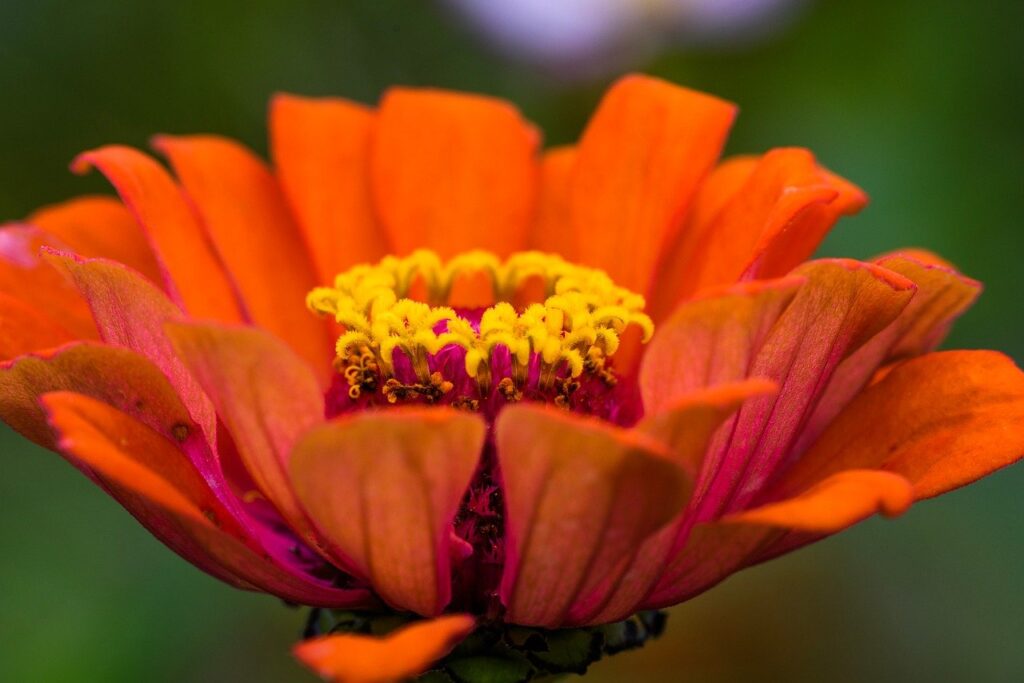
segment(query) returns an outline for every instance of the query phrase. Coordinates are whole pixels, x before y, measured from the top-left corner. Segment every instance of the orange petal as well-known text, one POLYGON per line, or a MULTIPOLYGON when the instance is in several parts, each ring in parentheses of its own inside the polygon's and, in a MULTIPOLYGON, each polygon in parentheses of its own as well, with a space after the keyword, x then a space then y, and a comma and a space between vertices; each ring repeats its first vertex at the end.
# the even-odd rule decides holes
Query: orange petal
POLYGON ((192 201, 215 248, 236 286, 251 320, 285 341, 314 368, 318 376, 326 383, 333 354, 325 323, 309 312, 304 304, 306 295, 316 284, 312 263, 278 185, 266 167, 254 154, 232 140, 211 136, 173 137, 162 136, 154 139, 154 146, 168 157, 185 191, 192 201))
POLYGON ((388 251, 385 235, 377 225, 372 204, 369 177, 370 145, 374 116, 370 109, 359 104, 338 98, 306 98, 280 94, 272 100, 270 112, 271 147, 278 178, 302 230, 316 266, 320 285, 333 282, 333 277, 357 263, 376 262, 388 251))
POLYGON ((913 499, 912 485, 903 477, 894 473, 875 470, 844 470, 828 477, 793 497, 727 516, 723 522, 764 525, 822 534, 836 533, 878 512, 890 517, 898 516, 907 510, 913 499))
POLYGON ((57 447, 74 452, 77 458, 103 479, 127 489, 193 524, 215 527, 219 505, 206 484, 189 460, 169 441, 133 418, 100 400, 70 391, 56 391, 42 395, 43 407, 59 434, 57 447), (108 448, 112 443, 118 444, 118 449, 108 448))
MULTIPOLYGON (((74 286, 39 257, 43 248, 61 246, 55 238, 30 225, 12 224, 0 227, 0 292, 18 301, 23 307, 37 311, 32 327, 41 332, 44 328, 41 319, 49 318, 74 338, 94 339, 98 336, 88 306, 74 286)), ((31 336, 15 333, 27 342, 31 336)))
POLYGON ((687 224, 703 226, 711 222, 715 217, 736 195, 744 186, 761 163, 761 157, 753 155, 737 155, 724 160, 711 171, 702 182, 695 195, 691 209, 688 213, 687 224))
MULTIPOLYGON (((707 224, 687 226, 696 233, 691 239, 697 239, 698 243, 692 260, 685 263, 697 280, 682 291, 696 292, 711 286, 728 284, 739 279, 757 256, 771 245, 772 240, 798 223, 802 214, 815 206, 826 206, 838 196, 837 191, 824 182, 812 154, 803 148, 772 150, 761 157, 747 181, 707 224)), ((805 254, 793 266, 805 259, 809 254, 805 254)))
POLYGON ((824 236, 841 214, 853 212, 863 205, 864 197, 854 186, 820 168, 809 151, 797 148, 772 150, 756 160, 744 159, 722 165, 702 188, 680 237, 664 255, 658 288, 653 297, 655 317, 664 315, 680 302, 698 292, 744 279, 779 277, 811 256, 824 236))
POLYGON ((695 260, 695 253, 705 229, 725 205, 747 181, 759 163, 759 158, 754 156, 738 156, 727 159, 714 168, 704 179, 697 190, 683 226, 662 249, 656 268, 656 280, 648 294, 646 311, 657 324, 670 315, 678 304, 684 299, 696 273, 692 271, 701 267, 695 260))
POLYGON ((97 196, 84 196, 38 210, 29 217, 26 222, 57 238, 63 246, 82 256, 108 258, 122 263, 138 271, 155 283, 163 284, 163 276, 145 236, 135 219, 120 201, 111 197, 97 196))
POLYGON ((70 392, 53 392, 43 396, 42 401, 53 428, 59 435, 58 449, 72 464, 88 473, 99 483, 152 533, 173 550, 206 572, 240 587, 251 587, 213 559, 189 529, 217 530, 216 525, 218 506, 203 489, 203 483, 180 451, 147 427, 100 401, 70 392))
POLYGON ((879 257, 876 262, 892 257, 899 257, 915 261, 923 265, 931 267, 936 267, 956 272, 958 269, 954 264, 935 253, 925 249, 913 248, 908 248, 904 247, 893 252, 879 257))
POLYGON ((165 323, 183 319, 183 314, 157 287, 137 273, 118 263, 101 259, 81 259, 74 256, 51 252, 45 256, 55 267, 66 272, 88 302, 102 339, 109 344, 134 350, 152 361, 167 377, 194 419, 212 444, 215 434, 216 417, 212 405, 195 380, 177 357, 164 331, 165 323))
POLYGON ((81 154, 71 165, 74 170, 81 173, 94 166, 102 172, 115 187, 127 207, 133 214, 149 240, 162 271, 170 278, 166 285, 173 299, 182 303, 190 315, 232 322, 241 320, 242 315, 231 283, 201 226, 178 187, 165 170, 155 161, 139 151, 124 146, 108 146, 81 154))
POLYGON ((296 445, 289 465, 295 493, 339 558, 353 561, 358 572, 369 579, 377 592, 392 606, 430 616, 440 613, 450 599, 451 584, 449 543, 452 521, 479 460, 485 433, 484 423, 476 416, 437 407, 368 412, 311 429, 296 445))
POLYGON ((647 292, 660 250, 673 238, 699 184, 718 157, 735 115, 735 107, 721 100, 646 76, 632 75, 621 79, 608 91, 580 141, 569 196, 571 219, 582 262, 605 269, 618 284, 639 292, 647 292))
POLYGON ((309 523, 292 490, 286 474, 290 452, 301 434, 323 420, 324 402, 316 379, 305 364, 283 343, 268 333, 255 328, 230 328, 208 324, 172 324, 167 326, 167 334, 182 361, 210 398, 237 446, 239 456, 259 489, 275 506, 292 527, 314 545, 309 523))
POLYGON ((918 252, 913 254, 899 253, 878 259, 874 262, 913 281, 918 290, 902 313, 886 328, 841 363, 794 448, 794 453, 801 453, 809 447, 842 409, 864 388, 883 365, 899 358, 919 355, 935 348, 956 319, 974 302, 980 292, 980 284, 939 263, 933 255, 918 252))
POLYGON ((475 619, 468 615, 445 615, 436 619, 414 622, 382 637, 358 634, 333 634, 301 642, 293 648, 294 655, 304 664, 326 680, 336 683, 394 683, 415 678, 445 656, 475 628, 475 619))
POLYGON ((837 532, 878 512, 890 516, 902 514, 911 502, 910 484, 899 475, 871 470, 853 470, 838 474, 796 497, 730 516, 720 521, 698 524, 689 533, 683 546, 674 553, 654 589, 639 608, 659 609, 685 601, 707 590, 737 571, 837 532))
POLYGON ((571 145, 545 150, 541 162, 541 186, 538 215, 532 230, 528 245, 529 249, 558 254, 570 262, 578 259, 578 249, 569 216, 569 184, 577 157, 576 148, 571 145))
POLYGON ((547 627, 560 627, 584 621, 600 605, 608 590, 627 568, 627 563, 643 541, 682 510, 689 486, 682 468, 673 462, 663 444, 636 431, 621 430, 599 421, 572 416, 552 407, 523 404, 505 408, 498 418, 495 429, 496 444, 504 486, 506 509, 506 563, 501 584, 501 598, 508 609, 507 619, 514 623, 547 627))
POLYGON ((72 391, 107 403, 145 424, 167 438, 181 444, 198 431, 188 412, 161 371, 146 358, 128 349, 88 342, 81 342, 38 355, 26 356, 0 366, 0 417, 15 430, 36 443, 48 448, 55 448, 52 431, 37 398, 43 394, 58 391, 72 391))
POLYGON ((1024 374, 1004 355, 988 351, 935 352, 900 364, 881 381, 865 390, 845 409, 781 482, 779 495, 802 489, 841 470, 865 468, 886 470, 907 478, 913 485, 915 499, 928 498, 962 486, 1020 459, 1024 452, 1024 374))
POLYGON ((159 539, 192 563, 211 574, 241 588, 266 590, 292 602, 327 606, 350 607, 369 606, 373 603, 364 591, 338 589, 325 582, 288 571, 277 565, 262 548, 252 549, 245 541, 242 531, 186 457, 169 441, 139 422, 100 401, 74 393, 60 392, 44 395, 43 401, 53 427, 59 434, 59 449, 72 463, 90 473, 117 500, 159 539))
POLYGON ((744 273, 744 278, 749 279, 780 276, 812 257, 822 241, 841 216, 855 215, 868 204, 868 197, 858 186, 818 166, 821 181, 836 195, 827 205, 811 201, 805 209, 794 214, 793 220, 777 231, 765 231, 754 251, 754 258, 744 273))
POLYGON ((381 102, 371 157, 372 183, 376 209, 395 251, 402 256, 418 248, 432 248, 444 258, 472 249, 486 249, 504 256, 523 247, 536 207, 538 172, 536 154, 538 135, 511 105, 497 99, 436 90, 416 90, 396 88, 388 91, 381 102))
POLYGON ((848 260, 824 260, 810 263, 794 272, 809 278, 773 327, 749 367, 749 376, 777 381, 780 390, 774 395, 755 398, 745 403, 728 429, 721 430, 705 461, 697 495, 702 497, 700 521, 716 517, 722 512, 742 509, 756 496, 766 481, 791 461, 792 446, 841 360, 856 350, 895 319, 911 299, 915 286, 903 277, 879 267, 848 260))
POLYGON ((77 337, 50 316, 5 293, 0 292, 0 360, 8 360, 36 350, 52 347, 71 341, 77 337))
POLYGON ((719 294, 685 304, 668 320, 657 327, 655 335, 644 356, 640 372, 640 384, 646 414, 654 414, 662 411, 676 401, 701 388, 745 379, 756 352, 763 344, 770 330, 807 279, 798 276, 771 281, 740 284, 719 294))
MULTIPOLYGON (((647 416, 636 428, 657 439, 667 447, 673 460, 680 464, 691 482, 696 479, 702 457, 716 429, 746 400, 754 396, 775 391, 775 384, 761 380, 748 381, 714 387, 687 395, 660 414, 647 416)), ((668 525, 646 540, 632 556, 627 570, 607 587, 602 600, 580 621, 593 624, 608 623, 623 619, 636 611, 658 578, 663 574, 677 544, 685 522, 685 515, 679 515, 668 525)))
POLYGON ((898 365, 885 379, 862 393, 836 420, 812 449, 795 464, 764 498, 779 501, 730 518, 757 524, 711 523, 697 527, 644 606, 649 608, 667 606, 700 593, 740 568, 774 557, 833 533, 878 510, 898 514, 913 500, 930 497, 967 484, 1024 456, 1024 436, 1018 428, 1024 418, 1024 375, 1004 355, 985 351, 962 351, 930 354, 898 365), (789 533, 759 525, 765 524, 791 528, 789 533))

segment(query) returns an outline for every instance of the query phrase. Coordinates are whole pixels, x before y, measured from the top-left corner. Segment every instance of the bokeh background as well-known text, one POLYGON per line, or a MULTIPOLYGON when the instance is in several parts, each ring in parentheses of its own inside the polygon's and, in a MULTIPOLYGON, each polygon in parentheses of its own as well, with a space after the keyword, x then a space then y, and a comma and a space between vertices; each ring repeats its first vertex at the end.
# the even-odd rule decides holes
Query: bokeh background
MULTIPOLYGON (((178 2, 1 0, 0 19, 0 219, 18 219, 38 205, 88 191, 107 191, 99 177, 74 178, 65 167, 78 151, 110 141, 144 146, 152 133, 217 132, 265 149, 264 109, 270 93, 335 94, 371 103, 390 84, 431 85, 484 92, 511 99, 545 130, 549 145, 574 140, 607 83, 618 72, 632 67, 723 96, 742 105, 729 151, 760 151, 779 145, 808 145, 825 164, 868 189, 873 203, 861 216, 843 221, 822 251, 862 258, 906 244, 933 247, 988 286, 979 304, 961 320, 947 346, 999 348, 1024 363, 1024 307, 1020 265, 1024 250, 1024 4, 1017 0, 958 3, 909 0, 808 1, 769 35, 722 41, 668 42, 583 75, 536 60, 513 60, 444 5, 396 0, 356 2, 178 2)), ((1024 680, 1024 466, 1017 465, 965 490, 920 505, 896 522, 872 521, 805 551, 738 575, 711 592, 671 612, 669 635, 645 649, 592 667, 593 681, 1009 681, 1024 680)), ((312 681, 287 655, 303 616, 270 598, 230 590, 177 559, 66 463, 5 431, 0 436, 0 681, 312 681)))

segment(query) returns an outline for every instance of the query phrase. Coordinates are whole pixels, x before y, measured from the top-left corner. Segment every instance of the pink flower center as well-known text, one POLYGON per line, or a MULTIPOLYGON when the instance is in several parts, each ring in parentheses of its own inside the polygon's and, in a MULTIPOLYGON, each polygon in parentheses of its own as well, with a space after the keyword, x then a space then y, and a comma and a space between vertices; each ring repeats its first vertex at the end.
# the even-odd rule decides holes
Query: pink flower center
MULTIPOLYGON (((432 252, 420 251, 404 259, 388 257, 376 265, 360 265, 337 277, 333 287, 316 289, 307 297, 311 310, 332 315, 343 329, 337 345, 336 376, 325 397, 326 418, 367 410, 414 404, 447 407, 479 413, 492 426, 503 406, 522 401, 540 402, 626 426, 634 424, 643 412, 634 379, 617 375, 613 357, 628 326, 637 326, 648 340, 654 328, 643 311, 643 297, 615 285, 604 272, 571 264, 554 255, 523 251, 503 261, 486 252, 470 252, 444 263, 432 252), (492 306, 451 307, 460 286, 470 284, 476 300, 482 285, 493 294, 492 306), (543 293, 542 301, 530 303, 530 290, 543 293)), ((455 519, 454 532, 466 545, 462 558, 455 558, 454 607, 485 614, 498 607, 496 593, 504 558, 504 507, 493 435, 489 434, 477 471, 455 519)))

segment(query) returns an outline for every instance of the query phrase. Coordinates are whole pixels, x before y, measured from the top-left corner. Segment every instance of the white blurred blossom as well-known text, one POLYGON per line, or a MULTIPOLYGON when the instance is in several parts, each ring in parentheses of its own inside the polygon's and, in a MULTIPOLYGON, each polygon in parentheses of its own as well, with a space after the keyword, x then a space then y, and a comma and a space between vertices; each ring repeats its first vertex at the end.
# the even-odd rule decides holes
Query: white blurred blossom
POLYGON ((513 58, 536 63, 564 76, 593 76, 628 67, 671 45, 715 45, 743 43, 767 35, 788 23, 805 0, 443 0, 499 49, 513 58))

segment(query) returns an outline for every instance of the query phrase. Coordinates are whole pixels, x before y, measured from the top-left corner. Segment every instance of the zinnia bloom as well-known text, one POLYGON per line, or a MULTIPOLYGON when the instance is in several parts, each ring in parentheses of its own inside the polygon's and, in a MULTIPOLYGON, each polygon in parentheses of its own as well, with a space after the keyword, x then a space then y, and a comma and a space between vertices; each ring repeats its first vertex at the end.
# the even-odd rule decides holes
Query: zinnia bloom
POLYGON ((437 666, 438 676, 474 681, 489 666, 503 666, 521 678, 584 668, 590 660, 658 634, 660 608, 684 601, 745 567, 811 543, 877 513, 897 516, 915 502, 962 486, 1016 460, 1024 453, 1024 374, 995 351, 933 351, 981 288, 929 252, 905 251, 873 260, 808 260, 835 220, 864 206, 864 193, 820 166, 806 149, 783 149, 717 162, 735 111, 727 102, 642 76, 630 76, 610 88, 577 146, 539 152, 539 133, 504 101, 436 90, 393 89, 374 110, 343 100, 277 96, 270 111, 273 170, 236 142, 208 136, 155 138, 174 175, 140 151, 114 145, 83 153, 73 168, 96 168, 111 181, 121 198, 87 197, 45 209, 0 232, 1 416, 25 437, 59 452, 183 558, 231 585, 318 608, 309 625, 335 631, 298 645, 297 656, 328 678, 343 681, 397 681, 437 666))

